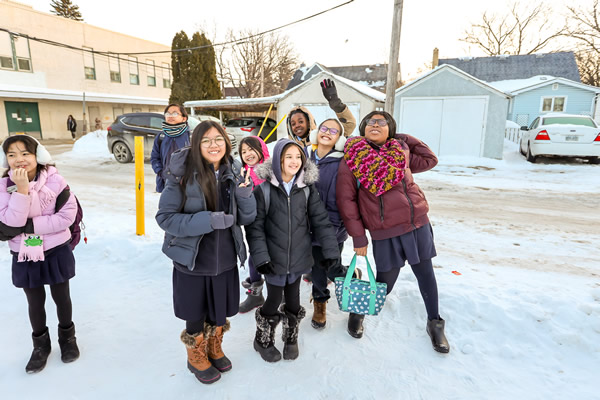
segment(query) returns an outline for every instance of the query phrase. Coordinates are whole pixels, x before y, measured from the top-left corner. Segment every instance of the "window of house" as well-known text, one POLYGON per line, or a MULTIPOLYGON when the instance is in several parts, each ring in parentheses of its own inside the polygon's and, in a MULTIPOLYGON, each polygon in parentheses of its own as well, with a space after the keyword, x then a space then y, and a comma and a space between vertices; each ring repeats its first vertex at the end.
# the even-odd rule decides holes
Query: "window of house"
POLYGON ((156 86, 156 78, 155 65, 153 60, 148 60, 147 58, 146 62, 147 74, 147 82, 148 86, 156 86))
POLYGON ((93 49, 88 47, 83 47, 84 69, 85 75, 85 79, 94 80, 96 79, 95 67, 95 63, 93 49))
POLYGON ((139 72, 137 58, 132 56, 129 56, 129 70, 130 84, 134 85, 138 85, 140 84, 139 77, 139 72))
POLYGON ((565 111, 566 97, 562 96, 560 97, 542 97, 542 103, 541 112, 561 112, 565 111))
POLYGON ((121 81, 120 66, 120 61, 118 55, 109 55, 108 60, 109 60, 109 64, 110 76, 111 82, 115 82, 120 83, 121 81))
POLYGON ((0 32, 0 68, 28 72, 32 72, 31 55, 30 56, 29 39, 12 35, 7 32, 0 32))
POLYGON ((162 68, 163 84, 163 88, 171 88, 171 72, 170 65, 167 63, 162 63, 162 68))

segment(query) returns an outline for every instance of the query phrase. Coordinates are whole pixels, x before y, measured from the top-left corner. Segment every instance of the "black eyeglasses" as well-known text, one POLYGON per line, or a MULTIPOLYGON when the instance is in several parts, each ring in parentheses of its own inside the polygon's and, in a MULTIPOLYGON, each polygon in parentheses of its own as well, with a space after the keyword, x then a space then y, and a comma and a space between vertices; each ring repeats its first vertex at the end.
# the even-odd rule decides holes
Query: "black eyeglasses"
POLYGON ((373 126, 377 123, 380 127, 384 127, 388 124, 386 119, 372 119, 374 118, 366 120, 366 124, 369 126, 373 126))

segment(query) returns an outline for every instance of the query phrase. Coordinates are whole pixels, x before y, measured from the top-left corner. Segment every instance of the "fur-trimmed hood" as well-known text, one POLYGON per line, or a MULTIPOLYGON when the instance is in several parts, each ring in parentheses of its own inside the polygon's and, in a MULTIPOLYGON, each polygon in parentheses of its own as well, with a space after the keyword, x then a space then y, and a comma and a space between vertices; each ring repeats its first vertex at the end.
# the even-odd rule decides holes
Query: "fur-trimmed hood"
POLYGON ((293 140, 302 146, 306 146, 310 144, 310 136, 311 132, 315 130, 317 126, 314 117, 310 111, 306 107, 302 106, 296 106, 291 109, 286 120, 286 124, 289 138, 293 140), (291 116, 294 111, 301 111, 305 116, 308 120, 308 131, 306 135, 302 139, 294 134, 291 127, 291 116))
MULTIPOLYGON (((316 183, 319 178, 319 171, 317 166, 314 162, 307 158, 304 166, 301 171, 297 174, 296 183, 298 187, 302 187, 316 183)), ((279 186, 281 182, 281 176, 276 177, 272 165, 274 158, 266 159, 262 164, 256 166, 254 170, 257 175, 260 179, 269 180, 274 186, 279 186)))

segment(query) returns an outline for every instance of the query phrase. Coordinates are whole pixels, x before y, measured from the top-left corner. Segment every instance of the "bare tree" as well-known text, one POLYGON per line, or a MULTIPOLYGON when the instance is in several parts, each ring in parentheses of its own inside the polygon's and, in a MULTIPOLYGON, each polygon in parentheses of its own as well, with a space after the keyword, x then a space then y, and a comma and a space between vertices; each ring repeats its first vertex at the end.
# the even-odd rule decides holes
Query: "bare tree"
POLYGON ((507 54, 514 55, 535 53, 547 48, 554 40, 564 34, 565 28, 553 28, 550 22, 552 10, 545 4, 539 4, 532 8, 522 6, 516 1, 512 6, 509 14, 501 15, 484 12, 480 23, 474 23, 469 30, 465 30, 465 37, 459 40, 478 46, 489 56, 507 54))
POLYGON ((567 20, 567 35, 579 43, 576 55, 576 59, 582 82, 591 85, 600 86, 600 8, 598 0, 593 0, 590 6, 586 9, 571 6, 567 6, 568 13, 567 20))
POLYGON ((220 48, 217 53, 217 62, 219 69, 219 78, 227 84, 237 88, 239 96, 252 97, 268 96, 281 93, 286 87, 298 65, 298 59, 292 45, 287 36, 281 36, 275 33, 252 37, 257 32, 249 30, 237 32, 230 30, 226 37, 227 41, 237 41, 244 38, 250 38, 237 43, 229 48, 220 48))

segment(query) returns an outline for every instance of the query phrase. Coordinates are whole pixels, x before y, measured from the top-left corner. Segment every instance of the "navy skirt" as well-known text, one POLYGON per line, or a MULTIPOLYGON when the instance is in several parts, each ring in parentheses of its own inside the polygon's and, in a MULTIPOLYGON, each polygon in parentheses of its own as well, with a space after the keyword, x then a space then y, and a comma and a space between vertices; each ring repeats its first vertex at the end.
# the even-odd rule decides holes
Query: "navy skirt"
POLYGON ((187 274, 180 271, 176 268, 173 269, 173 300, 175 317, 192 322, 206 320, 219 326, 225 325, 227 317, 232 317, 238 313, 240 300, 239 277, 238 267, 235 267, 216 276, 204 276, 187 274))
POLYGON ((35 262, 31 261, 18 262, 18 255, 13 252, 12 269, 12 278, 14 286, 21 288, 34 288, 46 285, 52 285, 66 282, 75 276, 75 260, 68 241, 67 243, 53 248, 44 252, 44 261, 39 261, 35 262))
POLYGON ((437 255, 435 248, 431 223, 402 235, 387 239, 381 240, 373 240, 373 253, 377 271, 383 272, 387 272, 393 269, 403 267, 408 260, 409 265, 414 265, 418 264, 422 261, 429 260, 437 255))

